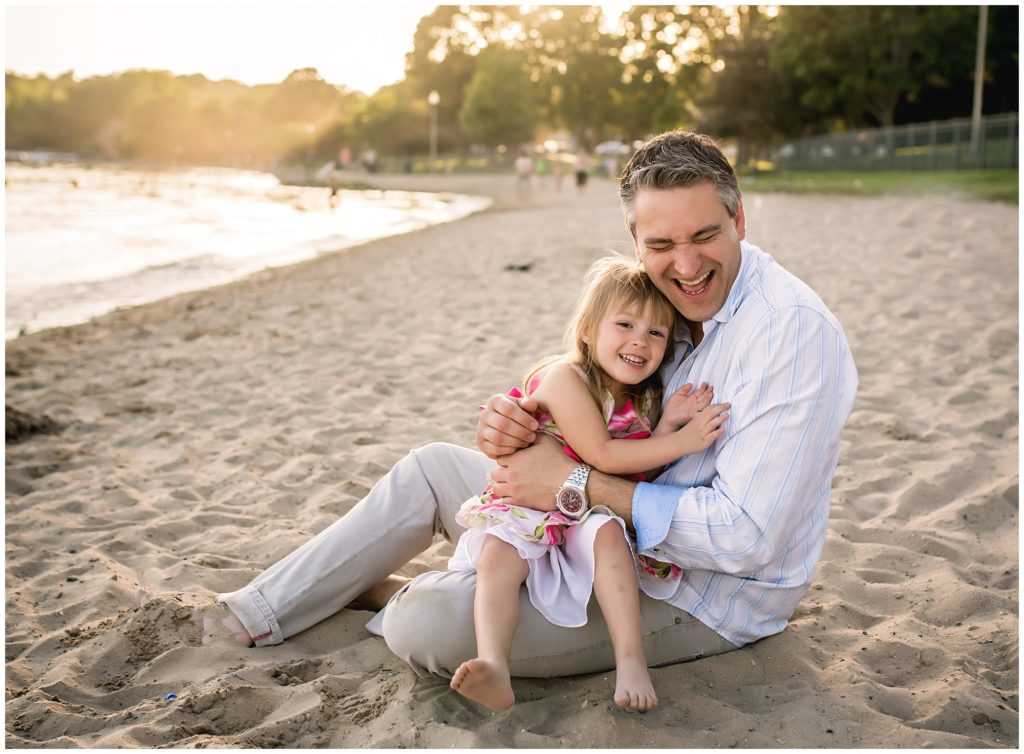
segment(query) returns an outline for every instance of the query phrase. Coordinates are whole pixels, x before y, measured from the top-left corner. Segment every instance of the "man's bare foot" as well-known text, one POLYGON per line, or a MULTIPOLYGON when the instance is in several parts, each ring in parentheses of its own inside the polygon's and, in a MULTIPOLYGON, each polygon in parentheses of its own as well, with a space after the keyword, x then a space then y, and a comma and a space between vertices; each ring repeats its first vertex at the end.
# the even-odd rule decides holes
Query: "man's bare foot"
POLYGON ((633 660, 625 662, 618 662, 616 670, 616 686, 613 699, 616 705, 623 709, 641 711, 645 711, 654 708, 658 703, 650 678, 647 667, 642 660, 633 660))
POLYGON ((508 670, 495 663, 478 658, 474 658, 463 663, 456 671, 450 684, 451 688, 462 695, 495 711, 512 708, 515 701, 508 670))
POLYGON ((205 647, 217 639, 228 638, 242 645, 248 647, 252 646, 253 640, 237 617, 222 603, 214 603, 195 608, 192 613, 192 621, 200 625, 203 631, 201 643, 205 647))
POLYGON ((411 579, 407 577, 392 574, 376 584, 361 594, 345 607, 349 609, 378 611, 383 608, 395 593, 407 584, 411 579))

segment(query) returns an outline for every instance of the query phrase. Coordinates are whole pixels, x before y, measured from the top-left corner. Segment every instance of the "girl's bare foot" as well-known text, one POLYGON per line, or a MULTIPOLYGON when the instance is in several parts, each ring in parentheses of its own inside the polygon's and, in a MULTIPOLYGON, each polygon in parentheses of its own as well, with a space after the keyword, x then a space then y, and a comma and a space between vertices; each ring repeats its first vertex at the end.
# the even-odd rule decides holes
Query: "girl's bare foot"
POLYGON ((512 708, 515 701, 508 670, 496 663, 478 658, 474 658, 463 663, 456 671, 450 684, 451 688, 462 695, 495 711, 512 708))
POLYGON ((362 593, 345 607, 349 609, 378 611, 384 607, 393 595, 408 583, 412 579, 392 574, 362 593))
POLYGON ((640 659, 617 663, 616 671, 616 686, 613 699, 616 705, 623 709, 641 711, 645 711, 651 709, 657 705, 658 701, 653 688, 646 665, 640 659))

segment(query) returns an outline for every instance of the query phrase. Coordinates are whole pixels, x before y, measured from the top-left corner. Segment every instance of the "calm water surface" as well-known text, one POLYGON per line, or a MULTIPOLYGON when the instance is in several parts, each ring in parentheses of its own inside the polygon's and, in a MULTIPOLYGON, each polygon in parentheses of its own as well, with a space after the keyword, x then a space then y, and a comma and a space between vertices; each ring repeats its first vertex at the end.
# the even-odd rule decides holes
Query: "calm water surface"
POLYGON ((40 166, 6 163, 6 338, 48 327, 79 323, 122 306, 143 304, 182 292, 224 284, 265 268, 286 265, 373 239, 456 219, 486 207, 491 200, 471 196, 388 191, 340 191, 337 205, 330 207, 327 188, 283 186, 270 173, 212 168, 156 170, 64 164, 40 166))

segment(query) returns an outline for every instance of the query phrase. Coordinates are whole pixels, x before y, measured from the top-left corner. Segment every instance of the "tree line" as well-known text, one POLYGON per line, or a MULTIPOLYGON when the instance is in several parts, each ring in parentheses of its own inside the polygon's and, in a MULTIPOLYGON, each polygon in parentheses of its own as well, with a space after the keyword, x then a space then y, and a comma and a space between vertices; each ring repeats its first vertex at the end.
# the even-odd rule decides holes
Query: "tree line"
MULTIPOLYGON (((475 147, 528 144, 558 133, 589 148, 609 138, 629 141, 671 128, 693 128, 739 142, 741 158, 780 140, 814 133, 966 116, 971 112, 978 6, 646 6, 631 7, 619 19, 606 19, 595 6, 439 6, 418 23, 402 80, 369 96, 327 82, 312 68, 297 69, 279 84, 248 86, 234 81, 139 70, 78 80, 70 72, 59 77, 6 75, 6 143, 9 150, 41 149, 73 152, 84 156, 169 162, 266 166, 277 163, 313 163, 337 157, 342 147, 395 156, 423 154, 428 150, 429 92, 438 92, 436 140, 441 153, 466 153, 475 147)), ((985 70, 985 113, 1018 110, 1018 9, 1012 6, 990 7, 985 70)))

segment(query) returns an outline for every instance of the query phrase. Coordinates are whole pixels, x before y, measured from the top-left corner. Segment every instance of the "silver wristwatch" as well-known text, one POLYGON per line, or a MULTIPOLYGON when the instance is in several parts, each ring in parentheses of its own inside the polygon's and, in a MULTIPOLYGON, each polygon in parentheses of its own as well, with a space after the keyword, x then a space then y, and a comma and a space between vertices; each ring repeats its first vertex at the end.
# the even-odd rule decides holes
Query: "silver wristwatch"
POLYGON ((592 467, 586 464, 580 464, 575 467, 570 475, 556 493, 556 507, 566 516, 573 519, 579 519, 587 509, 589 504, 586 493, 586 485, 592 467))

